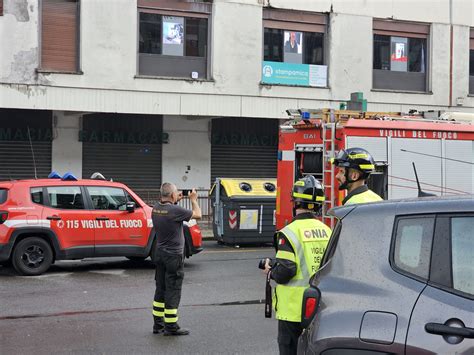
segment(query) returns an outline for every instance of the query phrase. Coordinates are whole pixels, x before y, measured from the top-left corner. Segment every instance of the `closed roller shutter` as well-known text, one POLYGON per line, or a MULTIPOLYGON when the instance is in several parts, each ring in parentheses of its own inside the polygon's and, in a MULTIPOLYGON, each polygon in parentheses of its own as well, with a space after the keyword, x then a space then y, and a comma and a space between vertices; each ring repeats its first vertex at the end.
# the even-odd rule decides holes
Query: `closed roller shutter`
POLYGON ((28 179, 35 178, 35 166, 34 161, 36 164, 36 176, 39 178, 46 178, 51 171, 52 143, 52 115, 51 111, 0 109, 0 180, 23 179, 28 179), (28 133, 28 127, 30 131, 31 145, 30 144, 28 133), (33 148, 32 153, 31 144, 33 148))
POLYGON ((162 155, 162 145, 155 137, 162 137, 162 116, 154 116, 110 114, 92 114, 83 117, 83 129, 80 134, 83 142, 83 178, 89 178, 95 172, 100 172, 106 177, 125 184, 140 193, 139 189, 159 189, 161 183, 162 155))
POLYGON ((227 118, 221 118, 212 120, 211 174, 212 183, 216 177, 238 177, 269 178, 276 177, 277 169, 278 134, 279 124, 279 120, 269 119, 227 118))
POLYGON ((79 5, 77 0, 43 0, 41 7, 42 14, 41 21, 41 69, 46 70, 74 72, 78 70, 78 43, 79 5))

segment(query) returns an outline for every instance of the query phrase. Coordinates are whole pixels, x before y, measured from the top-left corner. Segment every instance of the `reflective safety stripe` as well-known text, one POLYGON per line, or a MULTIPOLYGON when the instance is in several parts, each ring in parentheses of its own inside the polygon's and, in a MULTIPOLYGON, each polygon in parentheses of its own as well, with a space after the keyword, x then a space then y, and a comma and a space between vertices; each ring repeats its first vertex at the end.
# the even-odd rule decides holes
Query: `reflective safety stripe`
POLYGON ((373 164, 361 164, 358 166, 362 169, 373 169, 375 168, 373 164))
POLYGON ((164 310, 165 304, 161 302, 154 301, 153 304, 153 314, 154 316, 163 317, 164 315, 164 310))
POLYGON ((288 260, 294 262, 295 262, 295 254, 291 252, 287 251, 283 251, 279 250, 276 255, 276 259, 277 258, 288 260))
POLYGON ((155 307, 165 308, 165 304, 161 302, 156 302, 155 300, 153 303, 154 308, 155 307))
POLYGON ((299 193, 293 193, 293 197, 298 198, 312 199, 312 195, 299 193))
POLYGON ((165 309, 164 317, 165 323, 176 323, 178 320, 178 318, 177 314, 178 310, 176 309, 165 309))
MULTIPOLYGON (((294 250, 298 253, 298 258, 300 261, 304 261, 305 259, 304 253, 304 249, 295 233, 289 228, 285 227, 281 231, 290 241, 292 245, 294 250)), ((295 277, 290 280, 285 286, 308 286, 308 281, 310 277, 307 267, 306 263, 304 262, 300 262, 299 265, 302 275, 302 279, 296 279, 295 277)))
POLYGON ((368 158, 368 155, 364 153, 360 153, 358 154, 349 154, 349 158, 351 159, 368 158))
POLYGON ((154 316, 161 317, 165 316, 164 315, 164 312, 163 311, 159 311, 153 310, 153 312, 152 312, 154 316))

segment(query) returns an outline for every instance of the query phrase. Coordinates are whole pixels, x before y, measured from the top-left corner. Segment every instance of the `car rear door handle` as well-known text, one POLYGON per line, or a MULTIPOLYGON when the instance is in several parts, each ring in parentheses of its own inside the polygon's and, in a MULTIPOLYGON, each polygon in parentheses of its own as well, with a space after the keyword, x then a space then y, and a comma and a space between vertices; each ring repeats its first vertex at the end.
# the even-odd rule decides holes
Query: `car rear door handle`
POLYGON ((428 323, 425 325, 425 329, 428 333, 440 335, 448 335, 457 336, 465 338, 474 338, 474 328, 462 327, 454 327, 443 324, 435 323, 428 323))
POLYGON ((109 218, 107 217, 96 217, 96 220, 109 220, 109 218))
POLYGON ((50 220, 61 220, 61 217, 57 215, 52 215, 54 216, 47 216, 47 218, 45 219, 50 220))

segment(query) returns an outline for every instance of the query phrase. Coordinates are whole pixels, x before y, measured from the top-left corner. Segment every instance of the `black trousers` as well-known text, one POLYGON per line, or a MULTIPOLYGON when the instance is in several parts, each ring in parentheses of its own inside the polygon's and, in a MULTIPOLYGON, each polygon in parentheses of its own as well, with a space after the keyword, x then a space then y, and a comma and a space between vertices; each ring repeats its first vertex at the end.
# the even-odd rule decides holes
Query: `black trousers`
POLYGON ((165 327, 170 328, 177 327, 178 314, 177 310, 180 302, 182 286, 184 275, 184 264, 183 255, 172 254, 159 250, 155 254, 156 271, 155 274, 156 287, 154 299, 154 310, 153 314, 158 317, 163 316, 164 318, 165 327))
POLYGON ((278 320, 278 342, 280 355, 297 355, 297 350, 298 338, 302 333, 303 329, 299 322, 293 322, 278 320))

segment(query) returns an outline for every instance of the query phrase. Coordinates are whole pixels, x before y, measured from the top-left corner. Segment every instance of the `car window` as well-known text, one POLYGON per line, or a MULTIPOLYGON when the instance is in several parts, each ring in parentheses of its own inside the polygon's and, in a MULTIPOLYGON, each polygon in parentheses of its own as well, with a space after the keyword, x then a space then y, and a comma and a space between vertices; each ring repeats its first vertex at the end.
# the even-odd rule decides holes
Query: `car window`
POLYGON ((398 220, 395 236, 395 245, 393 257, 394 263, 397 268, 424 279, 428 279, 432 244, 434 227, 434 217, 425 217, 415 218, 402 218, 398 220))
POLYGON ((322 267, 323 266, 331 259, 334 254, 337 247, 338 240, 342 229, 342 220, 338 220, 335 227, 323 256, 320 266, 322 267))
POLYGON ((474 217, 455 217, 451 219, 451 249, 452 253, 451 257, 452 263, 452 276, 453 288, 462 292, 474 295, 474 266, 473 262, 474 258, 474 217))
POLYGON ((2 204, 6 202, 8 194, 8 191, 9 190, 1 188, 3 189, 0 189, 0 204, 2 204))
POLYGON ((63 186, 59 187, 47 187, 47 191, 49 199, 49 205, 54 208, 63 209, 84 209, 84 203, 83 198, 80 187, 76 186, 63 186))
POLYGON ((127 197, 124 190, 120 188, 109 187, 99 186, 88 186, 87 189, 92 201, 93 209, 98 210, 116 210, 125 211, 126 207, 127 197))
POLYGON ((33 203, 35 203, 43 205, 44 203, 43 192, 43 188, 41 187, 35 187, 30 189, 31 198, 33 203))

